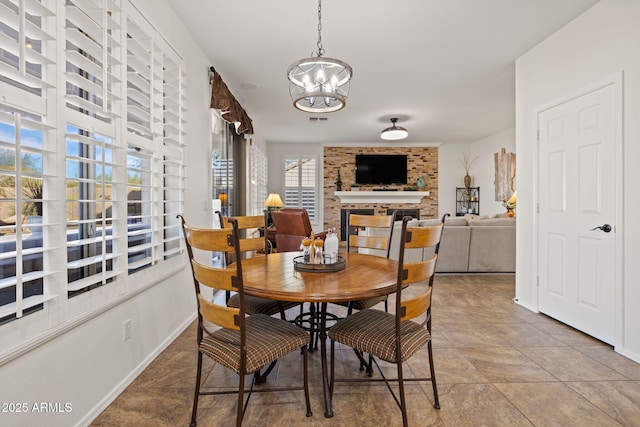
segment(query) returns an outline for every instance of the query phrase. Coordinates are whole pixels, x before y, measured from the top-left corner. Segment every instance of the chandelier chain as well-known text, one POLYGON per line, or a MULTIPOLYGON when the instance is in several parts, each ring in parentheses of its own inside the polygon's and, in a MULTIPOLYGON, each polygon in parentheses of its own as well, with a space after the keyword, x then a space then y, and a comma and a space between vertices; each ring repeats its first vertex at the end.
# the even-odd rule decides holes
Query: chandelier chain
POLYGON ((318 0, 318 40, 317 44, 318 50, 317 55, 318 53, 318 57, 320 57, 324 55, 324 51, 322 43, 321 32, 322 28, 321 15, 321 0, 318 0))

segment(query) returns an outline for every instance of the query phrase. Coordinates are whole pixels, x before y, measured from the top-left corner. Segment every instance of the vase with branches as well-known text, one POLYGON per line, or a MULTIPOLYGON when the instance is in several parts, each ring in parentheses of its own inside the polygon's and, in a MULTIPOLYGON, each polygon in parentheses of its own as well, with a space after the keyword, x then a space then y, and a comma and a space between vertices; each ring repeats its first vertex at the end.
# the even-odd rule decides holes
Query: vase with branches
POLYGON ((471 186, 471 180, 470 171, 473 164, 479 157, 471 157, 469 154, 465 153, 460 160, 461 164, 465 170, 466 174, 464 178, 464 185, 468 190, 471 186))

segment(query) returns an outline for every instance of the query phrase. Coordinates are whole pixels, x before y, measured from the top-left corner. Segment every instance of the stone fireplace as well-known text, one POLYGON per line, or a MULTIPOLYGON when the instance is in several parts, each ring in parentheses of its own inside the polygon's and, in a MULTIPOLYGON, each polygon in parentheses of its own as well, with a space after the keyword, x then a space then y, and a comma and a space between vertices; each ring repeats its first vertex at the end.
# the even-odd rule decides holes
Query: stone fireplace
POLYGON ((438 218, 438 147, 324 147, 324 229, 331 227, 341 228, 342 241, 345 235, 342 231, 344 220, 342 216, 344 210, 365 210, 375 215, 385 215, 394 210, 402 211, 398 219, 405 215, 409 215, 419 218, 438 218), (401 185, 395 185, 386 186, 385 191, 377 192, 372 194, 375 186, 361 186, 359 190, 373 195, 367 198, 362 192, 362 197, 343 197, 349 202, 344 202, 336 194, 336 184, 339 169, 343 188, 348 196, 351 184, 355 183, 355 155, 364 154, 407 154, 408 186, 415 186, 419 176, 424 176, 427 188, 421 189, 422 193, 413 191, 405 191, 405 186, 401 185))

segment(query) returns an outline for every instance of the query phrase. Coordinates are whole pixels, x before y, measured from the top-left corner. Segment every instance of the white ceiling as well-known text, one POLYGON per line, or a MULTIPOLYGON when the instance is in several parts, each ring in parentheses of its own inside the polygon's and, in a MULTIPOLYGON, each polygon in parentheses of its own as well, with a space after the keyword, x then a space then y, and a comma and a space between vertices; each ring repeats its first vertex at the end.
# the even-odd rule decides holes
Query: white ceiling
MULTIPOLYGON (((322 41, 326 56, 343 60, 352 66, 354 74, 346 107, 341 111, 325 114, 327 122, 309 121, 314 115, 295 110, 289 95, 286 71, 291 63, 317 50, 317 0, 167 0, 252 119, 256 134, 268 142, 382 142, 379 131, 390 125, 389 117, 400 117, 399 124, 409 130, 408 142, 424 142, 463 143, 472 142, 514 126, 514 60, 597 2, 589 0, 323 0, 322 5, 322 41)), ((208 71, 190 69, 189 73, 208 71)))

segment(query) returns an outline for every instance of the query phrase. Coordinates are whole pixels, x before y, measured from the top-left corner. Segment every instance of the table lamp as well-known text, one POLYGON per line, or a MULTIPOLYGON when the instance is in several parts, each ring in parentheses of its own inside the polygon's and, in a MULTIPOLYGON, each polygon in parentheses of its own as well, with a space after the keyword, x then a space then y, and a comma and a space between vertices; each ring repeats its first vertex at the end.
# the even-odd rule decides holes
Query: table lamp
POLYGON ((508 216, 513 217, 515 214, 514 210, 516 206, 517 198, 517 191, 514 191, 510 198, 504 203, 505 207, 507 208, 507 212, 508 216))
POLYGON ((267 209, 268 213, 268 226, 273 224, 271 213, 273 210, 277 210, 285 206, 278 193, 270 193, 265 201, 264 205, 267 209))

